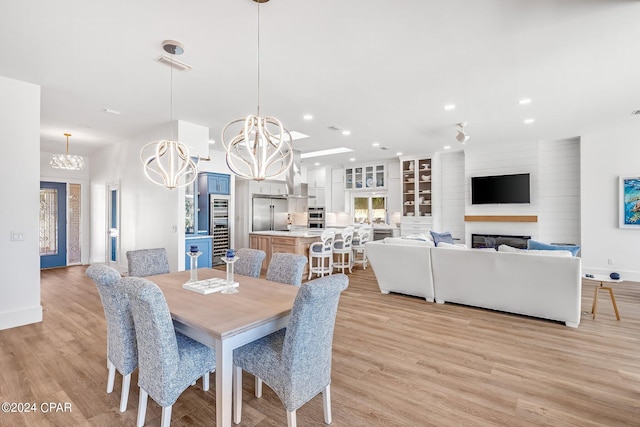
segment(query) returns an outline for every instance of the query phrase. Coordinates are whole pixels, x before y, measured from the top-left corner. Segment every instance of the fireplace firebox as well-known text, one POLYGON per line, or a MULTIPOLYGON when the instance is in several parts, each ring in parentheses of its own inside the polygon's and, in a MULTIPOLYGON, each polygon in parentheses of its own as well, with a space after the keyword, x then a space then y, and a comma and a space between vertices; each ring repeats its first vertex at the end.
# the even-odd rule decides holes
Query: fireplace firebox
POLYGON ((532 238, 529 236, 498 235, 480 234, 472 234, 472 248, 493 248, 497 250, 500 245, 504 244, 513 247, 523 249, 527 249, 527 241, 532 238))

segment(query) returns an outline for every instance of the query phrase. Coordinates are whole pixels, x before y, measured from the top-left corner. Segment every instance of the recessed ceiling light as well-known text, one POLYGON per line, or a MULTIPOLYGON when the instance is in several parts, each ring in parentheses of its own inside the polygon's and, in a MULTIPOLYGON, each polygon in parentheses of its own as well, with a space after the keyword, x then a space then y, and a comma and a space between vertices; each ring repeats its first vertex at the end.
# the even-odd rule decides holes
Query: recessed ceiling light
POLYGON ((376 147, 380 145, 378 142, 374 142, 373 144, 372 142, 372 146, 376 147))
POLYGON ((318 166, 321 164, 319 162, 315 162, 314 165, 314 166, 318 166))
POLYGON ((518 105, 524 105, 529 104, 533 101, 529 98, 522 98, 524 99, 520 99, 518 103, 520 104, 518 105))
POLYGON ((444 109, 448 111, 454 110, 457 107, 453 104, 448 104, 444 106, 444 109))
POLYGON ((208 141, 210 145, 211 143, 212 145, 215 144, 215 140, 212 139, 208 141))
POLYGON ((110 114, 116 115, 120 115, 121 113, 118 111, 112 109, 106 108, 104 108, 103 111, 110 114))
POLYGON ((357 159, 353 158, 350 158, 349 161, 351 162, 353 162, 357 159))
POLYGON ((311 120, 313 119, 313 115, 309 114, 305 114, 303 117, 304 120, 311 120))
POLYGON ((396 152, 396 156, 400 156, 404 153, 401 152, 396 152))
POLYGON ((445 150, 448 150, 452 147, 448 145, 443 147, 445 150))
POLYGON ((342 133, 343 135, 347 136, 351 134, 351 131, 347 130, 343 130, 342 133))
POLYGON ((524 124, 531 124, 535 122, 535 119, 531 118, 528 118, 523 121, 524 124))
POLYGON ((352 152, 354 150, 344 147, 340 147, 338 148, 316 151, 304 153, 303 152, 300 156, 302 159, 328 155, 344 153, 348 152, 352 152))

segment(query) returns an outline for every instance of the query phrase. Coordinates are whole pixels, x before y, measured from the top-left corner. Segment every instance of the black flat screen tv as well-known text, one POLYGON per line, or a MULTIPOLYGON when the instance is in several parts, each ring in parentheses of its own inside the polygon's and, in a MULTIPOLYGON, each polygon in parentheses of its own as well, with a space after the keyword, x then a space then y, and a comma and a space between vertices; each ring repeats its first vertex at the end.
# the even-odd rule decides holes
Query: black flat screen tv
POLYGON ((527 173, 519 174, 492 176, 471 177, 471 192, 472 204, 509 204, 530 203, 530 175, 527 173))

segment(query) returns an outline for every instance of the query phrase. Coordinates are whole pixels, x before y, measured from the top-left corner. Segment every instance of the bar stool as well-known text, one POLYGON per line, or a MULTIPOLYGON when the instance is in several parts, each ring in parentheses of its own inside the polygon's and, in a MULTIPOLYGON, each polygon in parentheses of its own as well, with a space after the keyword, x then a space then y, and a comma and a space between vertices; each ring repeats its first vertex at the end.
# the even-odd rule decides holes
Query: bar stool
POLYGON ((322 277, 323 277, 325 273, 332 274, 333 268, 333 244, 335 237, 335 229, 325 229, 321 236, 321 241, 312 243, 309 249, 309 273, 308 280, 310 280, 314 272, 322 277), (328 260, 327 265, 325 265, 325 260, 328 260), (314 259, 317 262, 314 264, 314 259))
POLYGON ((372 231, 372 225, 364 225, 358 229, 357 235, 353 237, 352 242, 353 259, 352 263, 355 267, 355 264, 362 264, 364 269, 366 270, 367 261, 365 243, 370 239, 372 231), (363 255, 359 260, 358 254, 363 255))
POLYGON ((340 255, 340 262, 333 261, 333 268, 341 269, 343 274, 346 267, 350 272, 352 272, 352 259, 353 255, 352 250, 352 241, 354 230, 354 226, 348 226, 341 232, 342 238, 340 239, 335 239, 333 246, 333 255, 340 255), (347 258, 345 261, 345 254, 347 258))

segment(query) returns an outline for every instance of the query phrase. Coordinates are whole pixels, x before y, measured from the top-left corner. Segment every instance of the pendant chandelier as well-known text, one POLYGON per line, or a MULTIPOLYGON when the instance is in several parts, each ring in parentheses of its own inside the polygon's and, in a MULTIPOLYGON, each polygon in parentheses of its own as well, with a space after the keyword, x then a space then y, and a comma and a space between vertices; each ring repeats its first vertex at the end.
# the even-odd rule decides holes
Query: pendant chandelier
POLYGON ((290 132, 285 128, 279 120, 273 117, 260 117, 260 3, 265 3, 270 0, 252 0, 258 4, 257 69, 257 114, 234 120, 228 123, 223 129, 221 139, 226 151, 226 161, 228 166, 233 173, 242 178, 260 181, 271 178, 281 174, 291 166, 293 160, 292 139, 290 132), (226 134, 235 128, 236 136, 229 140, 226 134))
MULTIPOLYGON (((189 146, 174 140, 173 135, 173 83, 172 79, 173 71, 173 65, 170 66, 171 85, 170 114, 171 139, 151 142, 145 145, 141 150, 140 155, 144 168, 145 175, 150 182, 170 189, 186 186, 194 182, 197 177, 199 160, 199 155, 192 152, 189 146)), ((175 41, 167 40, 163 42, 163 49, 170 54, 172 64, 174 56, 184 53, 183 45, 175 41)))
POLYGON ((50 165, 54 168, 58 169, 73 170, 79 171, 85 169, 85 164, 83 156, 73 155, 69 155, 69 137, 72 135, 69 133, 65 133, 64 136, 66 136, 66 154, 53 154, 50 160, 50 165))

